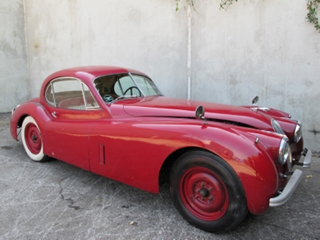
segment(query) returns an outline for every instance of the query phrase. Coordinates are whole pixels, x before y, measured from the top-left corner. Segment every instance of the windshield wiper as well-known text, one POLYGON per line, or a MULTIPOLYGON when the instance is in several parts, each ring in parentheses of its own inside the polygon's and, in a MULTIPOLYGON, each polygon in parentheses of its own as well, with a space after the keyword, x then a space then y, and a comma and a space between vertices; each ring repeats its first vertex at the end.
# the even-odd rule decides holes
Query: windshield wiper
POLYGON ((118 97, 111 102, 113 103, 120 100, 125 99, 137 98, 137 96, 135 95, 122 95, 118 97))

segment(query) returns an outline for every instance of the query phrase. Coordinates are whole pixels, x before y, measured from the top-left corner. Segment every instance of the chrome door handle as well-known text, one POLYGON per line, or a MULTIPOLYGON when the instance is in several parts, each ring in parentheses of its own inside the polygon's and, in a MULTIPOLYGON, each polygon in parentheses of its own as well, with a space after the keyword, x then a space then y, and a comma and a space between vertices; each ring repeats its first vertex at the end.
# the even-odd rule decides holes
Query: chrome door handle
POLYGON ((54 118, 57 118, 56 113, 55 111, 51 113, 54 118))

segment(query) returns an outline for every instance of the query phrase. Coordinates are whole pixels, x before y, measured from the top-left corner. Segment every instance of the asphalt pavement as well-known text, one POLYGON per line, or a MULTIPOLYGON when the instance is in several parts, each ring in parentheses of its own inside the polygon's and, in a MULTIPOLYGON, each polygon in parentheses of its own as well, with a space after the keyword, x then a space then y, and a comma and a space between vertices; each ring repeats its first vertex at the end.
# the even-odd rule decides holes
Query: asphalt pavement
POLYGON ((241 225, 231 232, 220 234, 207 233, 188 224, 179 214, 174 207, 171 200, 167 185, 162 185, 160 195, 151 194, 77 168, 57 160, 52 160, 42 163, 34 162, 28 158, 21 143, 12 139, 9 128, 10 114, 0 114, 0 240, 11 239, 59 239, 63 240, 74 239, 147 239, 224 239, 320 239, 320 157, 313 157, 310 169, 303 169, 303 179, 290 199, 285 205, 274 208, 270 208, 264 213, 258 216, 249 215, 241 225))

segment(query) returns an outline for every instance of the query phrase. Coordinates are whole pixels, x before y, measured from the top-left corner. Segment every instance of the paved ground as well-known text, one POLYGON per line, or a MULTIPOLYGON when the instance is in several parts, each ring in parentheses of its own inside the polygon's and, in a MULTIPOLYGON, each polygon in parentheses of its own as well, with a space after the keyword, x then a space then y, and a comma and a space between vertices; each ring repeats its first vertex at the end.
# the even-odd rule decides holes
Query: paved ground
POLYGON ((172 203, 166 186, 162 186, 160 195, 154 195, 90 173, 56 160, 43 163, 37 163, 30 160, 25 153, 21 142, 17 142, 12 139, 9 130, 9 124, 10 114, 0 114, 0 239, 91 239, 233 239, 320 239, 320 158, 314 157, 311 169, 304 169, 304 178, 289 201, 284 206, 268 209, 264 214, 257 216, 250 216, 234 231, 222 234, 211 234, 190 226, 177 212, 172 203))

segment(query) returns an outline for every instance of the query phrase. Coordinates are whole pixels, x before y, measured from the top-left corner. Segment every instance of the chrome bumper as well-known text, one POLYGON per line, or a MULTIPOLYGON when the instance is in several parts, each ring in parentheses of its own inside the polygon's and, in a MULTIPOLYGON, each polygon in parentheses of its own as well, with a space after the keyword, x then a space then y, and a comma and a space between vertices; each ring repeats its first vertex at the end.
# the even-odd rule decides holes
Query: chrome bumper
POLYGON ((280 206, 281 205, 285 203, 290 197, 298 185, 302 178, 302 171, 298 169, 296 169, 293 173, 293 174, 287 184, 283 190, 281 194, 276 197, 272 198, 270 198, 269 202, 269 206, 272 207, 280 206))
MULTIPOLYGON (((301 180, 302 178, 302 171, 298 169, 296 169, 285 187, 281 193, 281 194, 276 197, 272 198, 269 199, 269 205, 270 207, 274 207, 279 206, 283 204, 289 199, 301 180)), ((305 148, 303 153, 304 157, 303 163, 300 164, 305 168, 311 166, 312 151, 309 150, 305 148)))
POLYGON ((304 152, 303 156, 304 155, 303 167, 306 168, 310 167, 311 163, 312 153, 313 152, 307 149, 305 149, 304 152))

